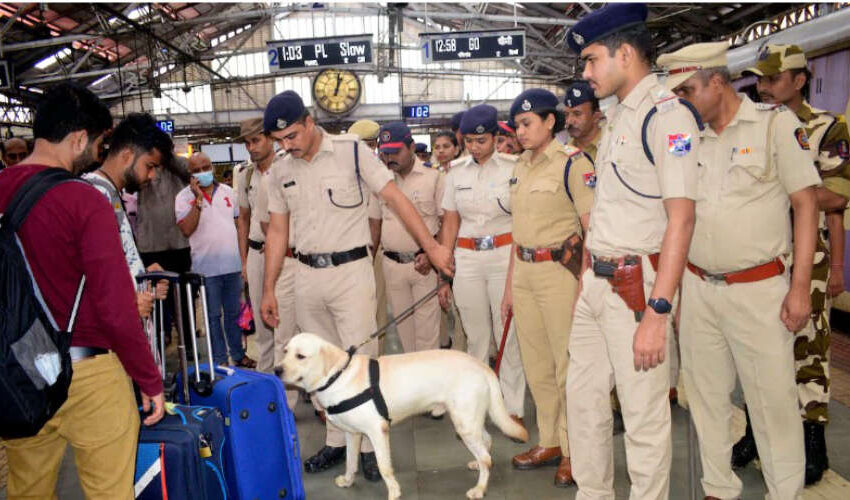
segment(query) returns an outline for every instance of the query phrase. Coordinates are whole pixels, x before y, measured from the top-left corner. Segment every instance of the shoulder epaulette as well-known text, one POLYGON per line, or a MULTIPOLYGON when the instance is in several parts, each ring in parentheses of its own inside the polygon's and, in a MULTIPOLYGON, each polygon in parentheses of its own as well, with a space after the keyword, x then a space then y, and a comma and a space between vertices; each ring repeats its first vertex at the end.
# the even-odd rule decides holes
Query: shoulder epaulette
POLYGON ((461 157, 451 161, 450 164, 451 168, 468 164, 472 159, 472 155, 466 155, 468 156, 463 156, 461 157))
POLYGON ((517 163, 518 159, 518 155, 515 155, 503 153, 496 152, 498 153, 495 153, 497 158, 503 161, 505 161, 511 163, 517 163))
POLYGON ((761 103, 755 103, 756 110, 767 111, 783 111, 789 108, 781 104, 761 103))
POLYGON ((571 145, 564 145, 564 150, 568 156, 569 157, 573 157, 583 152, 581 149, 575 146, 571 145))

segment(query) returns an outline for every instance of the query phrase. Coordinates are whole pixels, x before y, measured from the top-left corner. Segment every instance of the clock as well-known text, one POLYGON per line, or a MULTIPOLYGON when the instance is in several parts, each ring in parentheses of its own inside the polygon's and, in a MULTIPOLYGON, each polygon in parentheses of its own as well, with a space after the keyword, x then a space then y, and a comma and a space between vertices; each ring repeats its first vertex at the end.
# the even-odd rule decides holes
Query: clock
POLYGON ((356 74, 348 70, 331 68, 321 71, 315 78, 312 85, 314 101, 318 106, 326 112, 339 115, 352 111, 359 101, 362 94, 362 85, 356 74))

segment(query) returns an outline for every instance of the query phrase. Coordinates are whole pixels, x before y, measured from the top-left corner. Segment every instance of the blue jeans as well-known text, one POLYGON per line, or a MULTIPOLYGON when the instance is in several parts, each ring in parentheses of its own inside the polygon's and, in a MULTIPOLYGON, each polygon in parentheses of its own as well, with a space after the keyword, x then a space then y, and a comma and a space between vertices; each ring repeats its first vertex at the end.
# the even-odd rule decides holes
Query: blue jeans
POLYGON ((228 348, 234 364, 240 362, 245 355, 241 341, 241 331, 237 324, 242 286, 241 273, 237 272, 217 276, 207 277, 205 281, 210 328, 210 335, 213 352, 213 359, 216 365, 227 364, 228 348), (222 331, 222 309, 223 311, 224 326, 222 331))

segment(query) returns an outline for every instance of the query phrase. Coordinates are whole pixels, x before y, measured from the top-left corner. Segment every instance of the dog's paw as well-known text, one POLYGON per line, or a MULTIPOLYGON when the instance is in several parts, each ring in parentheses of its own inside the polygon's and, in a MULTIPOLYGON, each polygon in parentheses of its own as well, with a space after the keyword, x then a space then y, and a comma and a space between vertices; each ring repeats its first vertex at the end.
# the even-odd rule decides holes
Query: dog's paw
POLYGON ((334 481, 336 485, 341 488, 347 488, 353 485, 354 479, 353 474, 350 478, 345 475, 339 475, 335 477, 334 481))
POLYGON ((466 492, 466 497, 470 499, 480 499, 484 497, 485 493, 485 488, 476 486, 466 492))
POLYGON ((477 461, 475 460, 468 462, 467 467, 470 470, 475 471, 479 470, 479 465, 477 461))

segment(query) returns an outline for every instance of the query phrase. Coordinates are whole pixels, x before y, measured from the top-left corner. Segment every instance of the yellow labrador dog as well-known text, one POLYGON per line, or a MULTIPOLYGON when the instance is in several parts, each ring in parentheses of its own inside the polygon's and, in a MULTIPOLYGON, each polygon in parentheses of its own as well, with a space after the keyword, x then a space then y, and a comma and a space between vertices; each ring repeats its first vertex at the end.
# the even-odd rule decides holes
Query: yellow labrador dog
POLYGON ((369 386, 375 375, 370 373, 370 357, 363 355, 350 356, 347 352, 311 333, 301 333, 292 338, 285 347, 282 365, 283 382, 303 388, 326 410, 328 421, 346 432, 347 456, 345 474, 334 478, 338 487, 351 487, 358 468, 358 453, 364 433, 374 446, 379 470, 388 489, 388 499, 393 500, 400 497, 400 487, 394 476, 390 455, 389 426, 414 415, 420 415, 439 406, 445 407, 457 432, 475 459, 468 465, 470 469, 480 471, 477 485, 466 493, 467 498, 482 498, 486 492, 492 460, 489 453, 491 438, 483 426, 486 414, 506 436, 524 442, 528 440, 528 432, 524 427, 511 419, 506 409, 497 377, 488 366, 463 352, 451 350, 434 350, 379 357, 376 363, 379 370, 378 396, 369 386), (383 405, 389 421, 379 411, 383 405))

